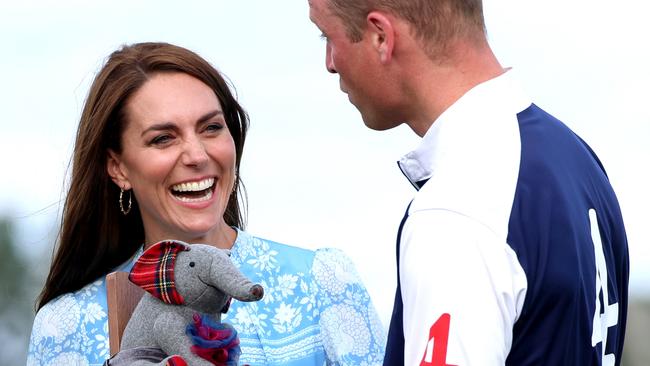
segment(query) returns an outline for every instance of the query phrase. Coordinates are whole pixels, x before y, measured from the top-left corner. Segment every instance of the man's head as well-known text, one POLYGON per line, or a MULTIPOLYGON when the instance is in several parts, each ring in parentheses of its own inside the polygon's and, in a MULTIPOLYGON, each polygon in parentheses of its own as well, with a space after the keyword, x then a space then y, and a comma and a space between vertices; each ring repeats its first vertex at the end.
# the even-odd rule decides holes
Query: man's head
POLYGON ((320 28, 326 41, 326 67, 329 72, 339 73, 341 88, 360 112, 366 125, 373 129, 382 130, 392 128, 412 118, 414 90, 413 85, 426 67, 444 67, 455 44, 480 44, 485 41, 484 25, 481 0, 309 0, 311 20, 320 28))
POLYGON ((373 32, 367 32, 357 41, 352 41, 349 37, 342 19, 332 11, 328 0, 309 0, 310 6, 310 18, 322 32, 323 37, 326 41, 326 67, 329 72, 338 74, 340 79, 340 89, 347 94, 350 101, 360 112, 366 125, 370 128, 378 130, 385 130, 396 126, 405 120, 397 118, 388 118, 394 110, 395 96, 397 86, 391 78, 391 74, 385 71, 387 65, 385 56, 391 57, 392 38, 383 37, 384 29, 373 26, 373 32))
POLYGON ((409 23, 415 36, 422 42, 422 46, 433 60, 437 59, 448 43, 457 38, 483 40, 485 31, 482 0, 341 0, 324 0, 332 13, 341 19, 347 35, 352 42, 361 41, 366 24, 368 14, 373 11, 380 11, 392 14, 409 23))

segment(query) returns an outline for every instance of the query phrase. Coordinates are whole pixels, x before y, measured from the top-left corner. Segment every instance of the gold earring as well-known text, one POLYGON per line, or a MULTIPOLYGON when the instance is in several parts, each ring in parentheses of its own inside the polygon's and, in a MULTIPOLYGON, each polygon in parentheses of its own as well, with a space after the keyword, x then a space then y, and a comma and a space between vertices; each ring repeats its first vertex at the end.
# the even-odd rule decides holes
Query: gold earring
POLYGON ((126 216, 130 211, 132 207, 132 202, 130 190, 129 193, 128 207, 125 211, 123 204, 123 197, 124 189, 120 188, 119 203, 120 209, 122 213, 126 216))

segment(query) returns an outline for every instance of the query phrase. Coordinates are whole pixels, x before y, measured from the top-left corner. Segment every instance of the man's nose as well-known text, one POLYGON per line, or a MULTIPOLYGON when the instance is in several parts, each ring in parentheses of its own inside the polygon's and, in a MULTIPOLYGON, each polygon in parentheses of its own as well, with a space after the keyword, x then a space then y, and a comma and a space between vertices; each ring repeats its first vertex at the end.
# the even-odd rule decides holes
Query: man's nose
POLYGON ((331 48, 329 44, 326 47, 326 68, 328 72, 333 73, 337 73, 332 56, 331 48))

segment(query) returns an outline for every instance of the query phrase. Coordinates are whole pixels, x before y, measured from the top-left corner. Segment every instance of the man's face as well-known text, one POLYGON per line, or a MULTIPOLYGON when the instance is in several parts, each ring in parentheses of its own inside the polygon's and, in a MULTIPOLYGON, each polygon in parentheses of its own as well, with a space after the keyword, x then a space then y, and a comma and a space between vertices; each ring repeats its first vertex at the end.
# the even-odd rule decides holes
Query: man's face
POLYGON ((321 31, 323 37, 326 41, 326 69, 330 72, 339 75, 341 90, 348 95, 348 99, 359 110, 366 125, 370 128, 380 130, 391 128, 397 125, 391 121, 383 121, 387 116, 382 114, 382 109, 386 108, 386 98, 391 89, 382 86, 383 77, 380 73, 382 66, 379 61, 379 57, 366 31, 361 41, 353 42, 348 38, 345 27, 341 19, 330 11, 328 0, 309 0, 310 8, 310 19, 321 31))

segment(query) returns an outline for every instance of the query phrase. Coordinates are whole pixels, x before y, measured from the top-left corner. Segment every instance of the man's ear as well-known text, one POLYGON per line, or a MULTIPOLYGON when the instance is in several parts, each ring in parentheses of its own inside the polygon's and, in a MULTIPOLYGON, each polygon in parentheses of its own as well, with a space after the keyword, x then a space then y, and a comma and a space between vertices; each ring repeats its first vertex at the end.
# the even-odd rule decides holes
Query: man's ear
POLYGON ((392 60, 396 37, 395 27, 391 19, 384 13, 377 11, 372 11, 367 16, 367 28, 370 33, 371 41, 373 46, 380 56, 380 61, 385 64, 392 60))
POLYGON ((131 189, 131 186, 127 176, 123 168, 120 156, 112 150, 110 148, 108 151, 107 164, 106 168, 109 175, 115 184, 122 189, 126 190, 131 189))

